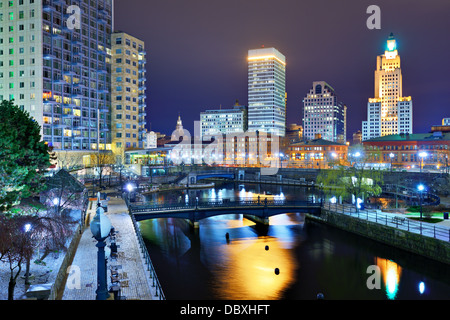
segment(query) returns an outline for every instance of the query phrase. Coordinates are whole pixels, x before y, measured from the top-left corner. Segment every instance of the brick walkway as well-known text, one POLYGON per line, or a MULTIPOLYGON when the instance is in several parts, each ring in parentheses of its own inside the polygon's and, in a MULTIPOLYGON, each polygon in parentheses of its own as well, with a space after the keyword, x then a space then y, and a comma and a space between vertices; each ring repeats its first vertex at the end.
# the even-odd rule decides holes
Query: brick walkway
MULTIPOLYGON (((108 289, 111 284, 111 277, 110 266, 118 266, 117 270, 120 282, 121 294, 128 300, 155 300, 159 298, 155 296, 155 288, 151 287, 149 273, 144 262, 130 216, 128 215, 125 203, 122 199, 111 197, 106 214, 110 220, 117 233, 116 240, 118 247, 118 257, 115 259, 108 258, 108 289)), ((95 300, 95 292, 97 285, 97 247, 95 246, 97 242, 93 237, 88 226, 84 231, 71 266, 75 266, 75 271, 70 272, 63 295, 62 300, 95 300), (74 274, 80 274, 78 283, 78 279, 74 274), (75 272, 79 269, 79 273, 75 272)), ((93 215, 91 212, 91 220, 93 215)))

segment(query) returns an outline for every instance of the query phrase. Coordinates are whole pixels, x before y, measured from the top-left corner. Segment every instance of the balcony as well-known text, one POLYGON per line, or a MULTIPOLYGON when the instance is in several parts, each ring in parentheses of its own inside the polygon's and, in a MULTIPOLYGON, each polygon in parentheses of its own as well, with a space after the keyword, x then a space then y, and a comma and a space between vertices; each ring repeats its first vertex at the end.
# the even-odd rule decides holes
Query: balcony
POLYGON ((80 58, 73 58, 71 64, 73 66, 81 67, 83 66, 82 62, 80 58))
POLYGON ((50 104, 57 104, 57 101, 53 98, 44 98, 43 100, 43 104, 47 105, 50 104))
POLYGON ((78 83, 73 83, 73 87, 76 88, 86 88, 86 85, 82 82, 76 82, 78 83))
POLYGON ((101 24, 105 24, 107 23, 107 19, 102 15, 99 15, 97 19, 97 23, 101 24))
POLYGON ((73 129, 75 130, 79 130, 86 129, 88 128, 84 125, 80 123, 74 123, 73 125, 73 129))
POLYGON ((57 39, 64 40, 64 36, 60 33, 52 33, 51 35, 53 39, 57 39))
POLYGON ((77 74, 72 70, 71 69, 69 70, 68 68, 64 68, 63 73, 65 75, 71 76, 77 74))
POLYGON ((97 70, 97 72, 101 74, 105 74, 107 73, 107 69, 104 67, 98 67, 97 70))
POLYGON ((66 84, 66 82, 63 77, 54 77, 53 79, 53 83, 56 84, 66 84))
POLYGON ((71 41, 72 45, 78 46, 82 46, 83 44, 82 40, 79 38, 73 38, 71 41))
POLYGON ((82 91, 74 90, 73 90, 71 94, 71 97, 74 98, 82 98, 83 96, 81 92, 82 91))
POLYGON ((56 58, 56 56, 49 50, 50 51, 45 50, 43 54, 43 59, 46 60, 51 60, 56 58))
POLYGON ((83 50, 75 50, 72 52, 73 56, 78 57, 85 57, 85 54, 81 51, 83 50))
POLYGON ((98 110, 103 113, 104 112, 109 112, 110 110, 108 106, 104 105, 100 105, 99 107, 98 105, 98 110))
POLYGON ((50 12, 54 9, 50 2, 51 1, 43 1, 43 11, 46 12, 50 12))

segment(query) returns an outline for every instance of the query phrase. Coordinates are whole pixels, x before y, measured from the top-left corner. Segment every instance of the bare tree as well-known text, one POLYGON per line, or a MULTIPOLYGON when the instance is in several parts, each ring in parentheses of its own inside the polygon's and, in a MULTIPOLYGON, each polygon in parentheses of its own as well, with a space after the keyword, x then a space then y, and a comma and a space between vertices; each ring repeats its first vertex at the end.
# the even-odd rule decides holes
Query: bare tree
POLYGON ((8 300, 14 300, 14 290, 16 283, 16 281, 22 269, 22 263, 27 260, 31 259, 33 252, 32 246, 31 244, 32 240, 26 229, 30 221, 28 217, 19 215, 7 216, 9 215, 0 215, 0 260, 5 262, 9 265, 10 273, 10 277, 8 287, 8 300))
POLYGON ((79 153, 75 153, 66 151, 58 151, 55 155, 55 160, 59 168, 69 170, 78 169, 83 167, 83 154, 79 153))
MULTIPOLYGON (((84 214, 87 203, 87 189, 77 180, 65 170, 59 170, 47 183, 47 189, 41 193, 40 198, 41 203, 45 205, 45 215, 40 215, 37 224, 41 229, 35 234, 35 239, 38 244, 45 243, 44 248, 55 250, 64 247, 66 239, 66 234, 69 233, 74 222, 74 218, 71 215, 72 210, 81 210, 80 222, 83 223, 84 219, 84 214)), ((42 244, 37 247, 40 248, 42 244)))
POLYGON ((111 166, 114 162, 113 156, 110 152, 104 151, 100 151, 92 155, 91 160, 92 158, 92 166, 96 169, 99 176, 99 180, 98 178, 99 183, 98 185, 101 190, 102 186, 102 183, 103 177, 109 170, 111 166))

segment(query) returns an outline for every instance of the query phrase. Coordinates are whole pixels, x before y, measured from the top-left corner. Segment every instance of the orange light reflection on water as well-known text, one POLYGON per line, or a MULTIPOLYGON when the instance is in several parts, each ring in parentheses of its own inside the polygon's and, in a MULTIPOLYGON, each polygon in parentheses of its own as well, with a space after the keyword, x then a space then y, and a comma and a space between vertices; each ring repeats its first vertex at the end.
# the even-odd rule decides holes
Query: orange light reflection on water
MULTIPOLYGON (((278 235, 275 237, 269 236, 265 236, 235 239, 230 239, 228 245, 221 248, 224 264, 215 269, 217 282, 214 287, 220 299, 243 300, 243 299, 254 300, 271 300, 281 298, 283 291, 289 287, 294 280, 294 274, 298 264, 293 257, 288 245, 278 235), (279 270, 279 274, 274 273, 277 267, 279 270)), ((255 223, 242 219, 242 223, 233 223, 230 227, 236 227, 249 226, 255 223)), ((285 218, 270 220, 271 225, 276 224, 281 225, 284 223, 289 224, 289 221, 285 218)))
POLYGON ((382 274, 383 280, 386 290, 386 294, 389 299, 395 299, 398 289, 402 271, 402 268, 396 263, 390 260, 385 259, 377 257, 376 260, 376 264, 380 269, 382 274))

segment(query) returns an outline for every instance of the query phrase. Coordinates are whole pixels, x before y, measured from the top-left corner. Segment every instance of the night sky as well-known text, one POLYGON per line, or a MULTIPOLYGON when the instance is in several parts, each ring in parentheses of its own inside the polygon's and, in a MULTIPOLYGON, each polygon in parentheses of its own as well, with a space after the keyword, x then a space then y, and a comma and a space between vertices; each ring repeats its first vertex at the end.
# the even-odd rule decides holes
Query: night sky
POLYGON ((440 124, 443 117, 450 117, 450 0, 221 0, 115 0, 115 30, 126 32, 146 42, 147 56, 147 129, 171 134, 175 127, 177 117, 180 112, 184 127, 193 134, 194 121, 199 120, 199 113, 206 109, 231 108, 237 98, 242 105, 247 105, 247 51, 263 46, 276 48, 286 56, 287 123, 301 123, 303 108, 302 100, 310 89, 313 81, 323 80, 329 83, 336 91, 339 100, 348 106, 347 139, 351 139, 352 133, 362 128, 362 122, 366 117, 368 98, 374 97, 374 73, 376 66, 376 56, 384 53, 385 43, 391 31, 396 37, 402 64, 403 84, 403 96, 413 96, 414 133, 428 132, 431 125, 440 124), (370 30, 365 26, 370 14, 366 13, 367 7, 374 4, 381 8, 381 30, 370 30))

